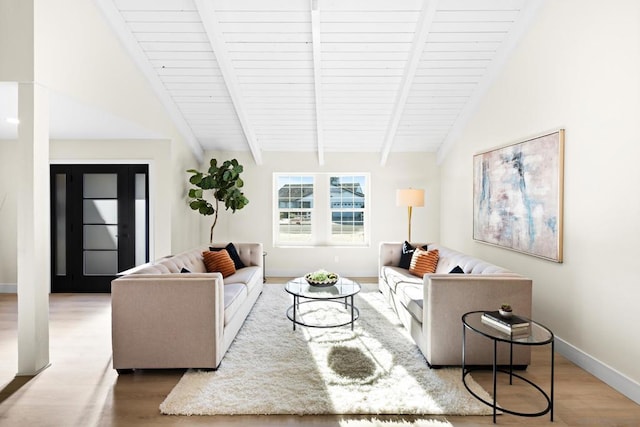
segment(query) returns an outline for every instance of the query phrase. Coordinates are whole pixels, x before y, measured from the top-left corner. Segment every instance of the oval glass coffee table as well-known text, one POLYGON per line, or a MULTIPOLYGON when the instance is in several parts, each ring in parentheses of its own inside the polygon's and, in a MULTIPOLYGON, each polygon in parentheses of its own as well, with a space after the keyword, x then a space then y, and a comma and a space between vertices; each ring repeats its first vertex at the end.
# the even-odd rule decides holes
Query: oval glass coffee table
POLYGON ((318 286, 310 285, 304 277, 299 277, 287 282, 284 290, 293 296, 293 303, 287 310, 286 314, 293 324, 293 330, 295 330, 297 325, 316 328, 330 328, 344 326, 350 324, 353 331, 355 321, 359 316, 359 310, 354 304, 354 297, 361 289, 361 285, 350 279, 344 277, 340 277, 335 285, 327 286, 318 286), (310 304, 317 304, 321 302, 330 302, 344 305, 344 309, 350 312, 350 319, 345 322, 340 321, 335 323, 308 323, 302 320, 299 315, 301 305, 310 304), (301 297, 307 301, 300 301, 301 297))

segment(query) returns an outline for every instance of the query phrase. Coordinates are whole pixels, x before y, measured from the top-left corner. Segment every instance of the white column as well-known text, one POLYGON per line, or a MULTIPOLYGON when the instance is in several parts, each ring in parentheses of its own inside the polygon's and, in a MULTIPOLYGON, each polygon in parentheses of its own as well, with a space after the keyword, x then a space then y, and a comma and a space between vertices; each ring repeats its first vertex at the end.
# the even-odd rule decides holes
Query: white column
POLYGON ((48 91, 40 85, 33 83, 20 83, 18 87, 18 106, 19 118, 18 135, 20 175, 16 177, 15 184, 18 190, 18 218, 17 241, 18 259, 17 263, 18 313, 18 375, 34 375, 49 365, 49 303, 50 281, 50 211, 49 162, 49 112, 48 91))

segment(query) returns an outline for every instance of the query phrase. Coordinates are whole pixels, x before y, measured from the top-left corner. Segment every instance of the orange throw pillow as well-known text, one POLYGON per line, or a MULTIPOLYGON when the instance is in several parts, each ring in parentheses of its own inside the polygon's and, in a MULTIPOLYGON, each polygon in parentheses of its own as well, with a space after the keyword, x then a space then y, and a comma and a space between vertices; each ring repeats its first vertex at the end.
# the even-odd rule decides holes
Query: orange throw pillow
POLYGON ((409 272, 414 275, 421 277, 427 273, 435 273, 439 257, 439 251, 436 249, 426 251, 418 248, 415 251, 412 257, 410 265, 409 272))
POLYGON ((236 271, 234 263, 226 249, 218 251, 207 251, 203 252, 203 259, 207 272, 220 272, 223 277, 227 277, 235 273, 236 271))

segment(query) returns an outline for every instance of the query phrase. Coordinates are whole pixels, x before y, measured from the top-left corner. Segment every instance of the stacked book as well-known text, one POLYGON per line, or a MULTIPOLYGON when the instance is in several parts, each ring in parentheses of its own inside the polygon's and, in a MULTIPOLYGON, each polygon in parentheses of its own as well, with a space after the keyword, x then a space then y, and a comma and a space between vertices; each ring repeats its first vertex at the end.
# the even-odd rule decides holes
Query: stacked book
POLYGON ((526 319, 513 315, 507 318, 500 315, 498 311, 486 311, 481 318, 482 322, 500 331, 513 336, 527 336, 530 330, 529 328, 530 324, 526 319))

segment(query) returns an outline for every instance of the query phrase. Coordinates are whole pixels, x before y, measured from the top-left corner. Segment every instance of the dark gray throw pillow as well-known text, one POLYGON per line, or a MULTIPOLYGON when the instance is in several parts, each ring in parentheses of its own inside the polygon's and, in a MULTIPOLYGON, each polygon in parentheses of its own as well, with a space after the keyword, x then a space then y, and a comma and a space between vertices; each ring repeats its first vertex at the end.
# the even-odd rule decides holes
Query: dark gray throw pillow
POLYGON ((448 273, 452 274, 450 273, 464 274, 464 273, 463 269, 459 266, 456 266, 448 273))
POLYGON ((220 247, 216 248, 212 247, 208 248, 212 251, 219 251, 223 249, 226 249, 230 257, 234 261, 235 269, 237 270, 241 268, 245 268, 245 265, 241 259, 233 243, 229 243, 224 247, 220 247))
MULTIPOLYGON (((405 241, 402 246, 402 249, 399 263, 399 267, 406 269, 410 268, 411 261, 413 254, 415 251, 416 247, 412 246, 409 242, 405 241)), ((427 250, 427 245, 423 245, 421 249, 427 250)))

